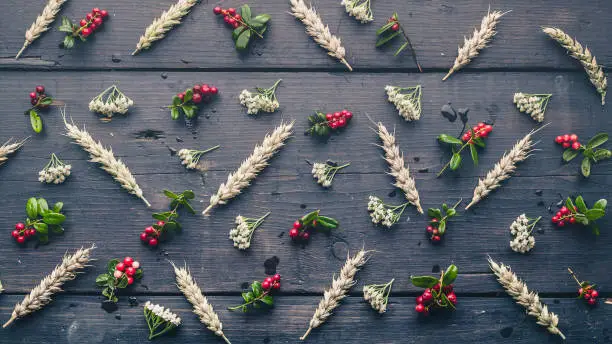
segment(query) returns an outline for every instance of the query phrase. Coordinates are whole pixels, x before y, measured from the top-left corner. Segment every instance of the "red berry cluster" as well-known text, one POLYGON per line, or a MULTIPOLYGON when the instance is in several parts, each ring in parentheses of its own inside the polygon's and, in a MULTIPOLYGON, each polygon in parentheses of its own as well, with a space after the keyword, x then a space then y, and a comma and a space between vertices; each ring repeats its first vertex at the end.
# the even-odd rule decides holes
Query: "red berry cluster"
POLYGON ((394 31, 398 31, 400 28, 399 21, 398 23, 398 18, 394 15, 389 18, 387 22, 388 23, 394 22, 395 23, 391 26, 391 30, 394 31))
POLYGON ((129 285, 133 284, 134 280, 134 276, 140 267, 140 263, 138 261, 134 261, 132 257, 125 257, 123 261, 116 264, 115 269, 113 276, 117 279, 120 279, 125 274, 127 277, 128 286, 129 285))
POLYGON ((336 130, 334 129, 345 127, 351 119, 353 115, 350 111, 345 109, 341 111, 333 113, 328 113, 325 115, 327 122, 327 124, 331 129, 336 130))
POLYGON ((579 296, 579 298, 583 298, 589 305, 595 305, 597 302, 597 298, 599 295, 598 291, 594 289, 594 287, 589 285, 585 287, 578 290, 579 296))
POLYGON ((441 236, 439 235, 438 228, 438 219, 434 218, 432 219, 431 219, 430 223, 431 224, 426 227, 426 231, 430 237, 430 240, 434 243, 439 243, 441 240, 441 236))
POLYGON ((263 280, 261 284, 262 288, 266 291, 272 290, 270 289, 276 290, 280 289, 281 285, 280 280, 281 280, 281 276, 280 274, 276 274, 272 277, 268 277, 263 280))
POLYGON ((85 38, 91 35, 93 32, 101 27, 105 18, 108 16, 108 12, 105 10, 101 10, 98 8, 93 8, 91 12, 86 14, 85 18, 80 20, 79 25, 80 26, 79 30, 79 34, 85 38))
POLYGON ((36 230, 33 228, 26 228, 25 224, 20 222, 16 224, 15 225, 15 230, 13 230, 11 234, 14 239, 20 244, 24 244, 28 238, 32 237, 36 235, 36 230))
POLYGON ((147 244, 151 247, 156 247, 159 243, 159 236, 160 238, 162 228, 166 225, 164 221, 156 221, 156 226, 160 229, 157 229, 153 226, 146 227, 144 231, 140 234, 140 238, 143 243, 147 244))
MULTIPOLYGON (((308 241, 310 237, 310 228, 308 228, 302 224, 300 220, 296 220, 293 224, 293 226, 291 230, 290 228, 289 235, 292 239, 297 240, 299 239, 304 241, 308 241)), ((316 220, 311 224, 316 227, 316 220)))
MULTIPOLYGON (((193 95, 191 101, 196 104, 198 104, 202 102, 207 103, 211 100, 214 95, 218 94, 218 87, 210 86, 206 84, 197 84, 192 87, 193 95)), ((182 101, 184 101, 185 93, 186 92, 182 92, 176 95, 182 101)))
POLYGON ((424 315, 429 315, 431 308, 437 305, 436 301, 434 297, 434 293, 439 295, 443 293, 450 302, 454 305, 457 303, 457 298, 453 290, 453 285, 451 284, 443 287, 441 292, 440 284, 438 282, 432 289, 428 288, 421 295, 416 298, 416 302, 415 311, 424 315))
POLYGON ((555 140, 556 143, 562 145, 562 147, 567 149, 571 147, 574 150, 579 150, 581 147, 581 145, 576 134, 564 134, 566 135, 561 135, 556 137, 555 140))
POLYGON ((472 138, 472 132, 474 132, 474 136, 477 138, 487 138, 488 136, 491 132, 493 128, 492 125, 486 124, 482 122, 480 122, 469 131, 466 132, 462 137, 462 141, 465 142, 473 143, 472 138))
POLYGON ((47 104, 43 104, 42 100, 46 98, 47 98, 47 96, 44 92, 46 91, 45 90, 44 86, 40 85, 39 85, 35 87, 35 92, 31 92, 29 95, 31 102, 32 105, 37 107, 44 108, 48 107, 48 105, 47 104))
POLYGON ((230 26, 235 29, 241 26, 246 26, 242 19, 241 15, 237 13, 236 8, 229 8, 225 9, 218 6, 213 9, 215 15, 224 15, 224 21, 230 26))
MULTIPOLYGON (((574 214, 565 206, 564 206, 552 217, 551 221, 557 225, 558 227, 562 227, 569 223, 570 224, 575 224, 576 220, 574 214)), ((577 207, 575 205, 573 210, 577 211, 577 207)))

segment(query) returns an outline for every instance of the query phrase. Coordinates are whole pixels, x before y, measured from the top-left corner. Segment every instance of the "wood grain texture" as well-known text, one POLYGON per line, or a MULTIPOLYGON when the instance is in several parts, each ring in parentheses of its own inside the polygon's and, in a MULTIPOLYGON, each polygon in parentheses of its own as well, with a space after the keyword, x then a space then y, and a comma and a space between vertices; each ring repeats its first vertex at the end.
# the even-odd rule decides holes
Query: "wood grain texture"
MULTIPOLYGON (((90 1, 68 2, 60 14, 77 21, 95 6, 105 7, 112 14, 102 30, 93 35, 86 48, 81 44, 69 52, 59 47, 64 35, 57 31, 59 21, 53 24, 53 29, 34 42, 17 62, 13 58, 22 45, 25 31, 40 12, 45 1, 37 0, 24 7, 19 0, 5 0, 0 3, 0 12, 12 19, 0 22, 0 69, 13 67, 61 69, 85 68, 208 69, 246 68, 250 70, 264 68, 298 68, 344 70, 343 66, 332 59, 305 34, 303 26, 288 14, 289 6, 286 0, 261 0, 251 3, 254 13, 268 13, 272 15, 270 27, 264 40, 255 42, 246 54, 236 54, 229 28, 211 12, 217 2, 205 1, 195 7, 180 26, 169 33, 165 39, 156 43, 151 50, 134 57, 129 56, 146 27, 175 1, 170 0, 142 3, 127 1, 90 1)), ((486 0, 458 1, 439 0, 421 1, 388 0, 373 3, 375 22, 364 26, 348 16, 338 1, 314 1, 315 6, 330 29, 341 37, 348 52, 348 60, 357 70, 385 68, 416 71, 409 52, 394 58, 393 51, 402 43, 383 49, 375 49, 376 29, 384 24, 393 11, 397 11, 410 36, 423 69, 447 69, 452 65, 459 43, 477 27, 490 5, 495 9, 513 11, 502 19, 493 43, 468 68, 582 69, 577 62, 566 56, 565 52, 541 32, 540 26, 558 26, 577 38, 593 52, 601 64, 608 67, 612 62, 612 49, 608 43, 606 22, 612 9, 612 4, 605 0, 590 1, 588 7, 579 2, 546 0, 538 2, 502 0, 492 3, 486 0)), ((455 85, 463 83, 462 71, 449 82, 455 85)), ((240 6, 242 2, 224 1, 223 6, 240 6)))

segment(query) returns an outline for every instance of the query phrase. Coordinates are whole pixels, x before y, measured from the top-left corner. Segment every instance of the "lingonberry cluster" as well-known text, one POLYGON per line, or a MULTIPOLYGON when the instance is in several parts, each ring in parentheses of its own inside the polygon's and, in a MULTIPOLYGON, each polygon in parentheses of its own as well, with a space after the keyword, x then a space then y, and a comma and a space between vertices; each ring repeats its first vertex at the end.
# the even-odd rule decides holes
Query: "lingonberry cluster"
POLYGON ((228 307, 229 310, 235 310, 242 309, 243 312, 247 312, 249 308, 253 307, 258 308, 262 305, 272 306, 274 304, 274 300, 272 296, 272 292, 280 289, 281 285, 281 274, 275 274, 274 276, 265 278, 262 282, 254 281, 250 286, 250 290, 242 293, 244 303, 233 307, 228 307))
POLYGON ((177 120, 180 116, 181 110, 184 114, 187 120, 196 116, 199 109, 197 104, 205 103, 203 104, 209 103, 218 92, 219 91, 217 87, 206 84, 195 84, 194 86, 180 93, 173 97, 172 105, 168 106, 171 110, 171 116, 173 120, 177 120))
POLYGON ((45 88, 43 85, 39 85, 35 87, 35 91, 28 94, 31 100, 31 104, 35 107, 41 108, 45 108, 49 106, 50 101, 45 101, 43 100, 47 98, 47 95, 43 92, 45 92, 45 88))
POLYGON ((225 9, 219 6, 215 6, 213 10, 215 15, 223 15, 223 19, 225 23, 226 23, 230 26, 235 29, 241 26, 245 25, 240 14, 238 14, 235 8, 229 8, 225 9))
POLYGON ((352 113, 344 108, 342 111, 338 112, 331 113, 327 113, 325 116, 329 127, 334 130, 338 128, 345 127, 352 118, 352 113))
POLYGON ((20 222, 16 224, 15 225, 15 230, 13 230, 11 234, 14 239, 15 239, 17 243, 21 244, 25 243, 27 239, 36 235, 36 230, 33 228, 26 228, 25 224, 20 222))
POLYGON ((454 309, 457 302, 457 297, 454 291, 453 284, 459 271, 455 265, 450 265, 446 270, 441 272, 441 276, 438 278, 431 276, 411 276, 411 281, 414 286, 425 288, 424 292, 416 298, 415 312, 425 315, 429 315, 430 311, 437 308, 449 308, 454 309))
POLYGON ((330 135, 332 131, 334 131, 344 127, 349 123, 353 116, 352 112, 345 109, 337 112, 324 114, 323 112, 316 111, 314 115, 310 115, 308 118, 312 125, 307 131, 306 133, 311 135, 326 136, 330 135))
POLYGON ((596 285, 588 281, 580 281, 576 276, 574 272, 569 267, 568 270, 572 277, 577 282, 580 287, 578 290, 578 298, 584 299, 588 304, 593 306, 597 303, 597 299, 599 295, 598 291, 595 288, 596 285))
POLYGON ((167 211, 159 213, 153 213, 152 217, 158 221, 150 226, 146 227, 140 235, 140 239, 143 243, 151 247, 157 247, 160 241, 164 241, 168 239, 170 235, 183 229, 178 221, 179 216, 178 212, 178 208, 185 207, 190 213, 195 214, 195 211, 190 204, 189 201, 193 199, 196 195, 190 190, 186 190, 179 194, 173 192, 168 190, 163 190, 164 195, 170 199, 170 211, 167 211))
POLYGON ((146 227, 144 231, 140 234, 140 238, 142 242, 147 244, 152 247, 156 247, 159 243, 159 236, 160 238, 162 228, 166 225, 164 221, 157 221, 155 225, 150 226, 146 227))
POLYGON ((409 38, 398 18, 398 15, 395 11, 392 16, 388 20, 386 24, 379 28, 376 32, 378 37, 377 41, 375 45, 377 48, 385 45, 393 41, 397 36, 403 36, 404 42, 396 51, 394 55, 395 56, 399 55, 404 49, 409 48, 411 51, 412 57, 415 64, 418 68, 421 73, 422 69, 418 62, 418 60, 409 38))
POLYGON ((466 131, 462 137, 462 141, 464 142, 468 142, 473 143, 473 138, 487 138, 493 129, 492 125, 486 124, 480 121, 477 125, 472 128, 472 130, 466 131))
MULTIPOLYGON (((448 168, 454 171, 458 169, 462 161, 461 152, 467 147, 469 147, 472 161, 476 166, 478 163, 478 154, 477 147, 484 148, 485 144, 484 140, 494 130, 492 125, 480 122, 475 126, 467 131, 461 136, 461 140, 453 136, 446 134, 440 134, 437 139, 441 142, 451 144, 452 148, 453 154, 448 163, 446 163, 437 176, 439 176, 448 168)), ((464 128, 469 127, 466 120, 464 123, 464 128)))
POLYGON ((63 46, 68 49, 73 47, 76 37, 83 41, 101 27, 104 21, 108 16, 108 11, 97 8, 93 8, 91 12, 86 14, 85 18, 81 19, 78 24, 74 24, 66 17, 62 17, 62 24, 59 29, 60 31, 68 33, 67 34, 63 42, 63 46))
POLYGON ((127 280, 127 284, 130 285, 134 283, 134 277, 136 273, 140 268, 140 264, 138 261, 134 261, 132 257, 125 257, 123 261, 116 264, 115 266, 115 270, 113 274, 114 278, 121 279, 126 274, 127 280))
POLYGON ((222 15, 225 22, 233 29, 232 36, 237 50, 243 50, 247 48, 252 37, 263 38, 264 31, 267 31, 267 24, 271 17, 269 14, 265 14, 253 15, 250 8, 246 3, 240 7, 240 12, 239 14, 235 8, 228 8, 226 9, 218 6, 213 9, 213 12, 217 15, 222 15))
POLYGON ((268 290, 272 289, 276 290, 280 289, 281 285, 280 282, 281 278, 281 274, 276 274, 272 277, 268 277, 264 279, 265 280, 261 282, 261 285, 264 290, 268 290))
POLYGON ((447 223, 448 219, 453 217, 457 215, 456 208, 463 200, 459 200, 456 204, 449 208, 445 202, 442 206, 442 210, 435 208, 428 208, 428 216, 432 218, 426 228, 426 234, 432 243, 436 244, 440 242, 442 237, 446 233, 447 223))
MULTIPOLYGON (((573 212, 568 208, 566 206, 562 206, 558 212, 552 217, 551 221, 556 224, 557 227, 563 227, 567 224, 575 224, 576 222, 576 217, 575 217, 573 212)), ((577 207, 575 205, 574 207, 574 211, 577 211, 577 207)))
POLYGON ((104 288, 102 294, 110 301, 115 303, 119 300, 116 295, 116 290, 125 288, 134 283, 134 281, 142 278, 143 272, 139 262, 128 256, 122 260, 116 259, 112 259, 107 266, 107 272, 97 276, 96 281, 97 286, 104 288))
POLYGON ((561 135, 556 137, 555 140, 556 143, 562 145, 562 147, 567 149, 571 147, 574 150, 579 150, 581 146, 580 142, 578 140, 578 136, 575 134, 564 134, 566 135, 561 135))
POLYGON ((37 85, 34 92, 29 93, 29 96, 32 107, 25 112, 25 115, 29 115, 32 128, 36 133, 41 133, 43 126, 42 120, 38 113, 39 110, 43 110, 49 107, 53 103, 53 99, 49 96, 45 94, 45 87, 42 85, 37 85))
POLYGON ((565 205, 561 207, 559 211, 550 220, 558 227, 563 227, 568 224, 579 224, 585 226, 591 227, 592 231, 595 235, 599 235, 599 227, 595 221, 605 215, 607 206, 607 199, 601 199, 594 203, 593 208, 589 209, 586 204, 582 196, 577 196, 573 202, 569 196, 566 200, 565 205))
POLYGON ((387 24, 389 24, 393 23, 390 28, 393 31, 398 31, 400 28, 400 26, 397 15, 395 12, 387 21, 387 24))
POLYGON ((312 212, 305 215, 293 223, 293 227, 289 231, 289 235, 291 239, 296 240, 307 241, 310 239, 311 231, 319 229, 331 230, 337 228, 338 224, 338 221, 332 218, 324 216, 319 216, 320 209, 312 212))
POLYGON ((61 213, 63 206, 63 202, 56 202, 51 209, 44 198, 37 198, 33 197, 28 199, 26 206, 26 212, 27 216, 25 223, 21 222, 16 223, 11 235, 18 244, 25 244, 28 239, 36 239, 40 244, 44 244, 48 243, 50 234, 63 234, 64 230, 61 225, 66 219, 65 215, 61 213))

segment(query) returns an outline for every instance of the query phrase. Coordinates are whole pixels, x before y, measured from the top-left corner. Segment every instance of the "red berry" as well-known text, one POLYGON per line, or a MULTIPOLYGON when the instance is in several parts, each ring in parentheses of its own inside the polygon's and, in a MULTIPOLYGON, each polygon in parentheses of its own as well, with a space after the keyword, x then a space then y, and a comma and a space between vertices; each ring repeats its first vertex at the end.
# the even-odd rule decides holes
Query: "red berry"
POLYGON ((315 220, 313 220, 312 225, 314 227, 318 226, 317 225, 317 221, 315 220))
POLYGON ((231 18, 227 15, 224 16, 224 21, 229 24, 229 22, 231 18))
POLYGON ((84 19, 81 19, 79 23, 80 26, 82 27, 86 27, 88 23, 88 21, 84 19))
POLYGON ((436 291, 439 291, 440 289, 440 283, 438 283, 432 288, 436 291))
POLYGON ((564 142, 562 145, 563 148, 568 148, 572 145, 568 142, 564 142))
POLYGON ((128 275, 127 280, 128 285, 130 285, 134 283, 134 278, 129 276, 128 275))
POLYGON ((336 122, 332 122, 330 123, 328 122, 329 127, 332 129, 336 129, 338 126, 336 122))
POLYGON ((432 226, 427 226, 426 230, 428 233, 432 233, 434 229, 432 226))
POLYGON ((156 247, 158 244, 158 240, 156 238, 153 238, 149 239, 148 245, 152 247, 156 247))
POLYGON ((399 24, 396 23, 390 28, 394 31, 398 31, 399 29, 399 24))
POLYGON ((488 124, 484 126, 484 128, 487 134, 491 132, 492 132, 493 127, 492 125, 488 125, 488 124))
POLYGON ((557 224, 558 227, 562 227, 565 226, 565 222, 563 221, 559 221, 557 224))
POLYGON ((102 10, 101 9, 100 14, 102 17, 102 18, 106 18, 108 15, 108 11, 106 10, 102 10))
POLYGON ((218 6, 214 7, 213 11, 215 15, 217 15, 221 14, 222 8, 218 6))
POLYGON ((344 108, 341 112, 342 115, 346 115, 349 111, 345 109, 344 108))
POLYGON ((143 241, 147 241, 148 239, 148 234, 146 232, 142 232, 140 235, 140 239, 143 241))
POLYGON ((565 206, 564 206, 560 209, 560 213, 563 215, 565 215, 569 214, 569 209, 565 206))
POLYGON ((236 22, 232 24, 232 27, 235 29, 239 27, 240 25, 240 23, 238 22, 236 22))
POLYGON ((166 224, 165 223, 164 221, 157 221, 156 225, 162 227, 166 224))
POLYGON ((214 95, 218 94, 218 88, 213 86, 214 87, 210 87, 210 92, 213 96, 214 95))
POLYGON ((177 94, 177 97, 182 101, 184 101, 185 93, 181 93, 177 94))
POLYGON ((131 276, 132 276, 136 273, 136 269, 130 266, 131 267, 127 267, 125 270, 126 275, 131 276))
POLYGON ((276 282, 272 285, 273 289, 279 290, 277 289, 280 289, 281 284, 277 282, 276 282))
POLYGON ((196 104, 200 103, 202 100, 202 95, 198 93, 194 93, 192 97, 192 101, 196 104))
POLYGON ((301 222, 298 220, 296 220, 293 224, 293 228, 298 229, 300 229, 302 226, 301 222))
POLYGON ((201 93, 202 89, 202 86, 197 84, 195 85, 194 85, 192 89, 193 93, 199 93, 197 94, 201 93))
POLYGON ((582 295, 583 291, 582 287, 581 289, 580 287, 578 291, 579 295, 582 295))
POLYGON ((551 220, 553 223, 557 223, 559 221, 559 217, 555 216, 553 216, 551 220))
POLYGON ((277 282, 281 280, 281 276, 280 274, 276 274, 273 276, 273 280, 277 282))
POLYGON ((31 99, 35 99, 37 98, 37 94, 35 92, 31 92, 29 95, 31 99))
POLYGON ((93 19, 93 14, 91 13, 87 13, 86 18, 87 21, 89 21, 93 19))
POLYGON ((339 128, 340 127, 344 127, 346 124, 346 123, 345 119, 341 118, 340 118, 337 123, 338 123, 339 128))
POLYGON ((415 308, 415 310, 417 313, 421 313, 425 312, 426 309, 425 308, 423 305, 424 304, 417 304, 415 308))
POLYGON ((295 238, 299 235, 299 231, 297 229, 293 228, 289 231, 289 235, 291 238, 295 238))
POLYGON ((24 236, 19 236, 17 237, 17 241, 20 245, 21 244, 25 243, 25 239, 26 240, 24 236))
POLYGON ((576 221, 575 217, 570 217, 569 219, 569 223, 571 224, 575 224, 576 222, 576 221))
POLYGON ((20 232, 17 230, 13 230, 11 233, 12 237, 15 238, 16 238, 20 236, 20 232))
POLYGON ((123 262, 126 267, 130 267, 132 264, 134 260, 132 260, 134 259, 128 256, 124 258, 123 262))
POLYGON ((437 218, 433 218, 431 221, 431 222, 436 223, 438 222, 438 219, 437 218))
POLYGON ((231 25, 235 25, 237 23, 235 19, 230 17, 228 21, 226 22, 231 25))
POLYGON ((438 235, 439 233, 438 229, 433 229, 432 234, 434 235, 438 235))
POLYGON ((25 229, 25 225, 23 223, 19 222, 20 223, 15 224, 15 229, 19 231, 21 231, 25 229))
POLYGON ((145 234, 153 234, 155 231, 155 229, 151 226, 147 227, 146 227, 144 231, 145 234))
POLYGON ((81 32, 82 36, 87 37, 90 35, 91 35, 92 31, 90 28, 84 28, 81 32))
POLYGON ((270 277, 267 277, 263 280, 270 283, 270 285, 273 281, 274 280, 270 277))
POLYGON ((597 298, 599 295, 598 291, 596 290, 592 290, 591 293, 591 298, 597 298))
POLYGON ((576 141, 578 140, 578 136, 575 134, 571 134, 570 137, 570 141, 576 141))
POLYGON ((421 304, 423 303, 423 299, 422 296, 418 296, 415 300, 417 304, 421 304))
POLYGON ((310 234, 309 232, 304 232, 302 238, 305 240, 309 240, 310 234))
POLYGON ((93 8, 92 11, 93 14, 98 14, 100 11, 100 9, 96 7, 97 8, 93 8))
POLYGON ((455 304, 457 303, 457 298, 455 294, 453 293, 451 293, 447 295, 448 300, 452 303, 455 304))
POLYGON ((242 18, 240 14, 236 14, 234 17, 236 21, 240 21, 242 18))
POLYGON ((236 15, 236 9, 234 8, 228 8, 227 10, 229 14, 233 16, 236 15))
POLYGON ((423 293, 422 296, 423 301, 426 303, 432 300, 433 296, 432 296, 431 292, 427 292, 427 291, 423 293))
POLYGON ((36 235, 36 229, 33 229, 33 228, 29 230, 30 235, 32 236, 36 235))
POLYGON ((32 105, 36 105, 38 103, 37 99, 31 99, 31 103, 32 105))
POLYGON ((434 236, 430 239, 434 242, 436 242, 436 243, 441 241, 441 237, 437 235, 434 236))
POLYGON ((44 93, 45 89, 45 87, 41 85, 37 85, 35 89, 37 93, 41 94, 44 93))
POLYGON ((331 121, 333 118, 333 114, 329 113, 328 112, 325 116, 327 121, 331 121))
POLYGON ((453 291, 453 285, 447 285, 443 287, 443 291, 446 295, 447 294, 453 291))
POLYGON ((222 9, 221 12, 222 15, 226 16, 228 13, 226 9, 222 9))
POLYGON ((103 23, 103 19, 100 17, 96 17, 93 22, 96 26, 100 27, 103 23))
POLYGON ((573 150, 579 150, 581 146, 581 144, 580 143, 576 141, 577 142, 573 142, 571 146, 573 150))
POLYGON ((558 144, 564 143, 563 142, 563 138, 562 136, 558 136, 555 138, 555 142, 558 144))
POLYGON ((564 215, 560 212, 562 211, 558 211, 556 214, 556 215, 560 220, 563 216, 564 215))
POLYGON ((344 115, 347 122, 352 118, 353 114, 349 111, 348 110, 346 114, 344 114, 344 115))
POLYGON ((592 299, 587 300, 588 304, 591 305, 595 305, 597 301, 595 298, 590 298, 592 299))
POLYGON ((119 271, 124 271, 125 269, 125 264, 121 262, 120 262, 116 264, 115 269, 119 271))
POLYGON ((97 29, 97 25, 96 25, 92 23, 93 24, 90 24, 89 28, 92 32, 96 30, 97 29))
POLYGON ((333 115, 334 118, 337 119, 341 118, 342 116, 341 112, 335 112, 333 115))
POLYGON ((264 281, 263 283, 262 281, 262 285, 261 283, 263 289, 269 289, 271 286, 270 282, 266 281, 264 281))

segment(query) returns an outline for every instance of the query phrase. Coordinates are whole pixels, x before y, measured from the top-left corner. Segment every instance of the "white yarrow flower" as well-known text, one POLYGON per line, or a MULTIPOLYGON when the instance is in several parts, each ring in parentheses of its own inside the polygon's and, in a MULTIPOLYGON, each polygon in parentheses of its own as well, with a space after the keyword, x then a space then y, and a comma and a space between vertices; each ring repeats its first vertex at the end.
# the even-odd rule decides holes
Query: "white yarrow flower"
POLYGON ((181 324, 181 318, 174 313, 160 305, 154 304, 149 301, 147 301, 144 306, 144 315, 148 325, 150 333, 149 334, 149 340, 161 335, 177 327, 181 324))
POLYGON ((544 118, 544 114, 546 110, 547 105, 552 94, 527 94, 518 92, 514 94, 513 102, 515 103, 520 112, 523 112, 530 115, 532 118, 538 122, 543 122, 544 118))
POLYGON ((89 104, 89 109, 90 111, 102 114, 106 116, 106 120, 110 120, 114 114, 120 114, 125 115, 134 102, 120 91, 116 85, 112 85, 91 100, 89 104))
POLYGON ((363 289, 364 299, 369 302, 372 308, 382 314, 386 312, 389 294, 390 294, 392 286, 394 279, 385 284, 371 285, 365 285, 363 289))
POLYGON ((260 112, 273 113, 278 109, 280 105, 276 97, 275 92, 278 85, 282 79, 280 79, 271 87, 266 89, 260 88, 256 88, 257 93, 253 93, 245 89, 240 93, 239 98, 240 104, 247 108, 247 113, 250 115, 255 115, 260 112))
POLYGON ((315 162, 311 172, 314 178, 322 187, 326 188, 330 187, 335 176, 337 172, 341 169, 346 167, 350 165, 350 162, 340 166, 336 163, 332 161, 328 161, 324 163, 315 162))
POLYGON ((42 183, 55 184, 60 184, 64 182, 66 178, 71 174, 71 165, 65 164, 57 157, 55 153, 51 153, 51 158, 47 165, 39 172, 39 176, 38 180, 42 183))
POLYGON ((356 19, 362 23, 368 23, 374 20, 373 14, 371 10, 371 3, 370 5, 371 0, 342 0, 341 4, 345 6, 345 9, 348 14, 356 19))
POLYGON ((185 166, 188 169, 197 169, 201 156, 207 153, 220 147, 219 145, 218 145, 205 150, 201 150, 182 149, 178 151, 178 156, 181 160, 181 164, 185 166))
POLYGON ((388 228, 392 227, 396 223, 398 222, 403 212, 409 203, 409 202, 396 206, 386 204, 379 198, 375 196, 369 195, 369 201, 367 207, 370 214, 371 219, 374 224, 380 224, 388 228))
POLYGON ((388 101, 394 104, 400 115, 402 117, 407 121, 411 121, 420 119, 422 109, 421 106, 421 99, 422 93, 420 85, 402 88, 396 86, 386 85, 385 90, 388 97, 388 101))
POLYGON ((511 224, 510 229, 511 233, 515 238, 510 242, 510 246, 513 251, 520 253, 525 253, 531 250, 535 245, 535 238, 531 234, 536 224, 541 218, 533 219, 528 218, 525 214, 522 214, 511 224))
POLYGON ((251 240, 255 230, 262 224, 264 220, 270 213, 269 212, 259 218, 247 218, 240 215, 236 216, 235 222, 237 226, 229 231, 229 239, 233 240, 235 247, 241 250, 245 250, 249 248, 251 243, 251 240))

